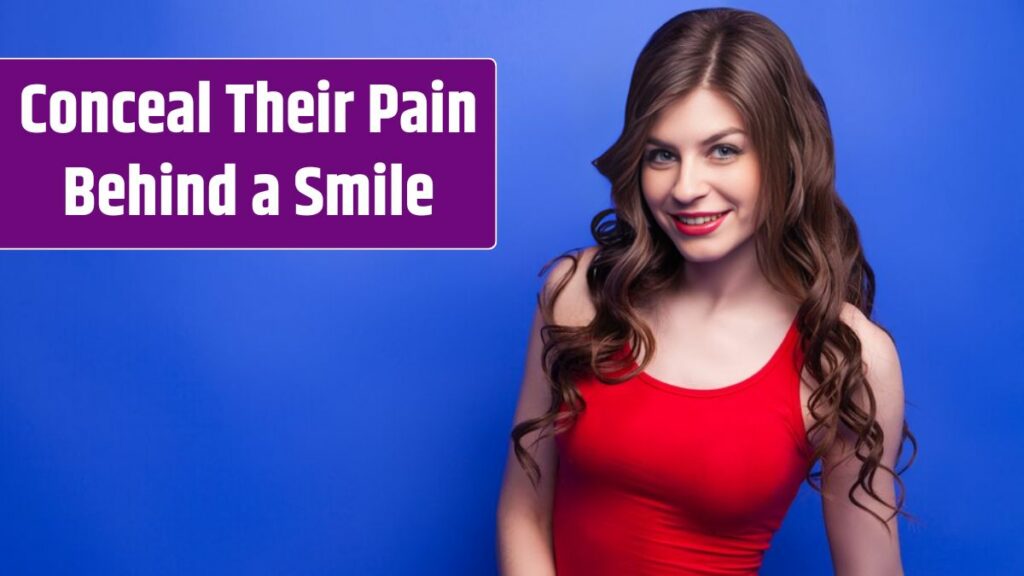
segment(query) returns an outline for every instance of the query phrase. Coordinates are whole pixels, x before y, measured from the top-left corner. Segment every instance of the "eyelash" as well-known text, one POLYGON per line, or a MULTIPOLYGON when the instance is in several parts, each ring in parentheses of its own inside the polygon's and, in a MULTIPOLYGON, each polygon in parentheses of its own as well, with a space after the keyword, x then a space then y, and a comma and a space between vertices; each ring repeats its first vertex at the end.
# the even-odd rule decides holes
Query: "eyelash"
MULTIPOLYGON (((648 163, 659 163, 657 160, 657 155, 661 153, 666 153, 673 157, 675 155, 663 148, 656 148, 648 151, 645 157, 648 163)), ((740 150, 728 145, 717 145, 712 148, 712 151, 719 150, 725 150, 729 152, 731 156, 736 156, 740 154, 740 150)), ((716 159, 729 159, 726 157, 719 157, 716 159)))

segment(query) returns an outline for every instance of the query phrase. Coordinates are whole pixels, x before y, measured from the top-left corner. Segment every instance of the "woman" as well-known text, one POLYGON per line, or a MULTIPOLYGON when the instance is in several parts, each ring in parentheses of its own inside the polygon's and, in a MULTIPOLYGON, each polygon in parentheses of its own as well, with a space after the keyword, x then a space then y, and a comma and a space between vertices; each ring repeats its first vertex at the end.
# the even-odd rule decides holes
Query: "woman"
POLYGON ((894 469, 905 438, 916 444, 903 419, 903 387, 897 350, 888 332, 870 320, 875 280, 860 245, 856 224, 835 191, 833 143, 825 105, 786 35, 766 17, 739 9, 707 9, 680 13, 655 32, 635 63, 620 139, 593 164, 611 181, 614 208, 599 213, 591 225, 597 246, 559 256, 538 300, 498 513, 499 561, 503 575, 755 574, 803 479, 821 492, 835 574, 902 574, 896 518, 903 508, 902 482, 894 469))

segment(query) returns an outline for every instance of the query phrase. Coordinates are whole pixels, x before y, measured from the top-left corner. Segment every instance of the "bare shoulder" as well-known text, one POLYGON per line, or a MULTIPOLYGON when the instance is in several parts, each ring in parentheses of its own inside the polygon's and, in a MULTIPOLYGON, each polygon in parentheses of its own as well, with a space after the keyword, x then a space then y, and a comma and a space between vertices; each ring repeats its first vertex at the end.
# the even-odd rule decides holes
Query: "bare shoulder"
MULTIPOLYGON (((904 392, 901 366, 895 343, 888 333, 870 319, 857 307, 850 303, 845 303, 840 313, 840 320, 853 330, 861 344, 861 360, 863 364, 865 377, 873 394, 876 410, 876 418, 881 419, 890 435, 894 434, 893 428, 901 425, 904 405, 904 392)), ((808 399, 813 389, 817 388, 818 384, 808 371, 804 369, 801 396, 804 410, 805 424, 809 429, 813 422, 808 405, 808 399)), ((867 412, 871 401, 867 398, 866 392, 862 389, 854 396, 854 400, 861 409, 867 412)), ((840 429, 840 438, 848 444, 854 441, 847 427, 843 426, 840 429)), ((824 434, 824 429, 818 429, 813 439, 816 443, 824 434)), ((840 449, 846 450, 848 446, 840 449)))
POLYGON ((862 357, 867 366, 870 381, 870 375, 883 376, 876 384, 881 385, 892 382, 892 378, 883 377, 891 376, 892 371, 899 371, 899 359, 895 343, 888 333, 869 319, 861 310, 851 303, 845 303, 840 316, 841 320, 851 328, 860 340, 862 349, 862 357))
MULTIPOLYGON (((855 306, 847 302, 841 314, 841 320, 852 328, 861 343, 861 355, 866 379, 874 396, 875 412, 876 418, 885 431, 888 437, 898 436, 902 424, 904 405, 904 391, 902 373, 898 352, 894 341, 886 331, 874 323, 855 306)), ((854 398, 857 403, 863 410, 868 411, 870 402, 863 392, 854 398)))
POLYGON ((555 324, 570 326, 583 326, 589 323, 597 311, 590 299, 587 282, 587 270, 598 250, 598 246, 590 246, 574 253, 575 263, 572 257, 566 256, 556 261, 545 281, 543 291, 545 300, 552 297, 559 286, 564 283, 564 287, 555 297, 553 313, 555 324))

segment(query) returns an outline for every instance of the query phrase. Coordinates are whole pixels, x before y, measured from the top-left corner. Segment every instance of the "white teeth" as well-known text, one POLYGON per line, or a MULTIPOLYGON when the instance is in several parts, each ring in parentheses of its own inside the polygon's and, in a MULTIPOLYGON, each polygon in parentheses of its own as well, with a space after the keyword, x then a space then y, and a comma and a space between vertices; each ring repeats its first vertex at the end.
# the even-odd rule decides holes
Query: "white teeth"
POLYGON ((702 224, 716 220, 724 214, 720 214, 716 216, 707 217, 689 218, 676 216, 676 219, 681 221, 689 225, 698 225, 702 224))

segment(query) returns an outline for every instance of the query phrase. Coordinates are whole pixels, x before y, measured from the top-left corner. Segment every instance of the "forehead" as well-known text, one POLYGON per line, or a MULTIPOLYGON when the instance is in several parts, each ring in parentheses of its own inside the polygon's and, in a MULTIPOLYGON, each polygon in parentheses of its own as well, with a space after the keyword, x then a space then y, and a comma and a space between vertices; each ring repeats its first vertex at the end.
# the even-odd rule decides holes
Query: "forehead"
POLYGON ((716 92, 703 88, 699 88, 672 102, 658 112, 653 122, 650 135, 660 140, 683 143, 688 142, 698 142, 710 135, 728 128, 746 129, 741 115, 731 102, 716 92))

